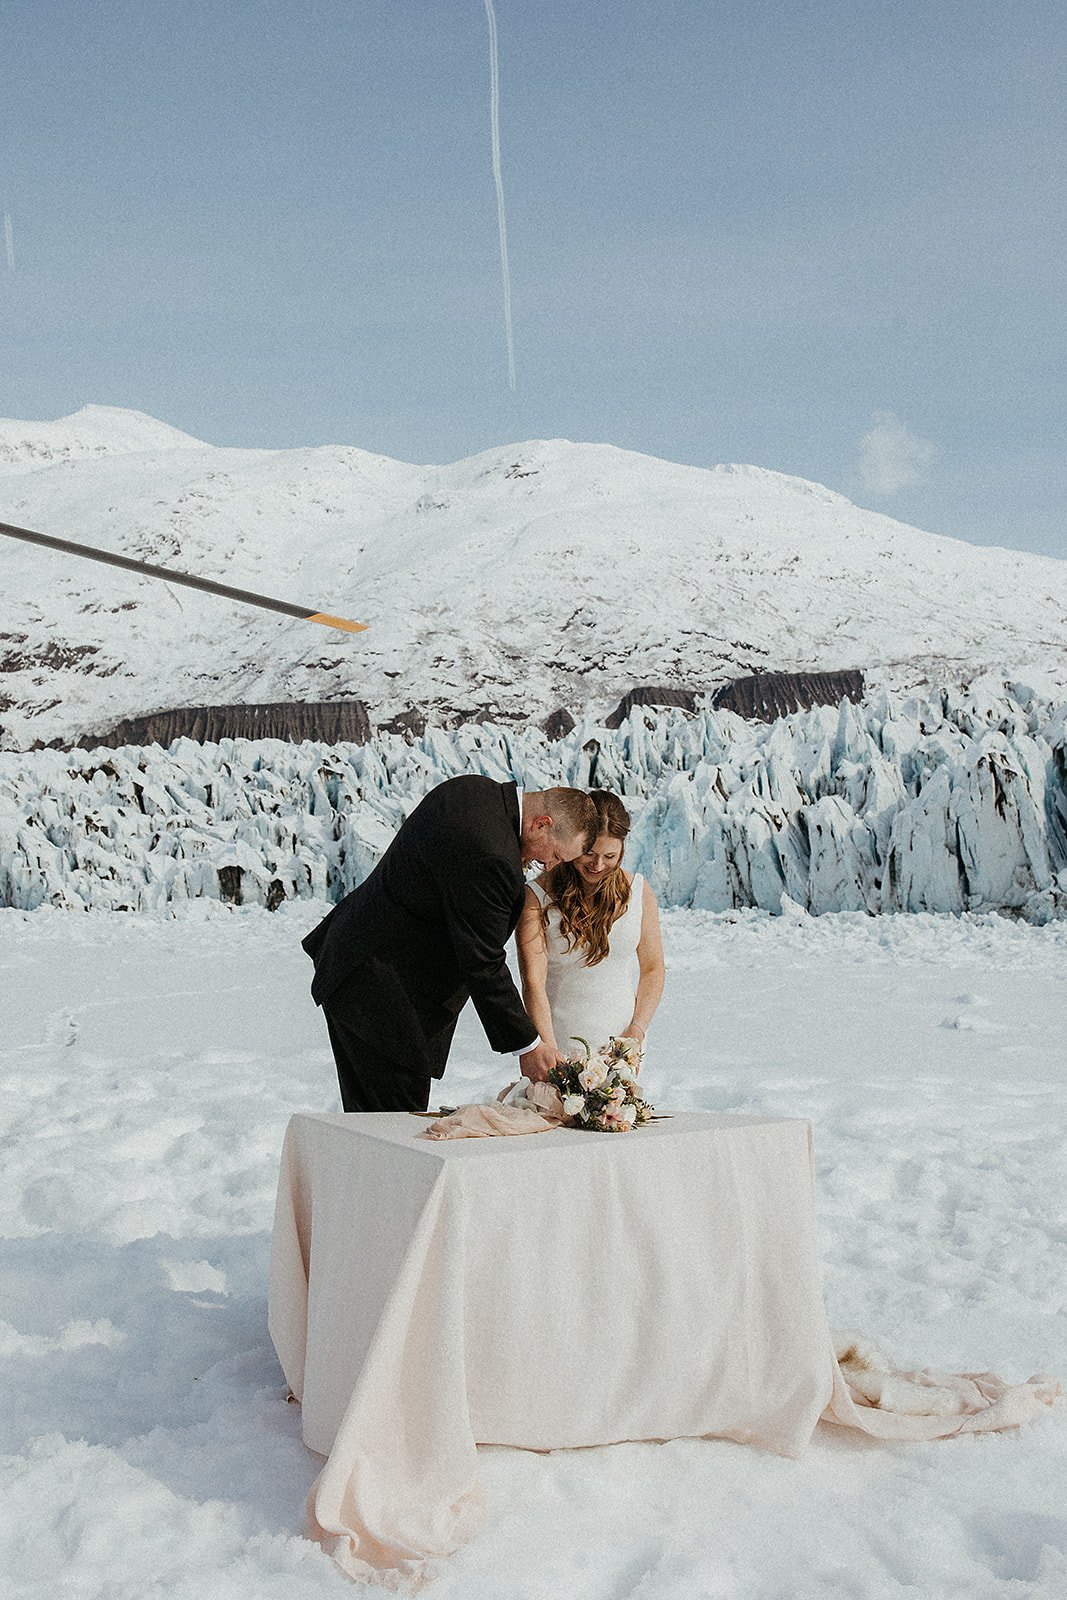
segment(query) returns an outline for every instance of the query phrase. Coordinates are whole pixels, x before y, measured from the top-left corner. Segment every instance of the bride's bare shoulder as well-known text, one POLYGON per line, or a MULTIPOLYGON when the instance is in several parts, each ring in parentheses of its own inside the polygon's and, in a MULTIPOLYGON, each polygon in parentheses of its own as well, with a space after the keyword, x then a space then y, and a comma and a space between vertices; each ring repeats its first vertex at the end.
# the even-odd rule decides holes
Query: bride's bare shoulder
POLYGON ((643 910, 650 908, 657 909, 657 904, 655 894, 647 878, 637 873, 628 874, 631 888, 637 879, 641 879, 640 893, 643 910))

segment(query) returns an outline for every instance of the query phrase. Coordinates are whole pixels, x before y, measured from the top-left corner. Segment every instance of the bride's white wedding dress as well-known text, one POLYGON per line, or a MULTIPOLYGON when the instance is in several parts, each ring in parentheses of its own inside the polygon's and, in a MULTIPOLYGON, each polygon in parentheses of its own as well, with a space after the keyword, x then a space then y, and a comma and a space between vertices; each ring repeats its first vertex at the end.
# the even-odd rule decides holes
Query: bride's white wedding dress
POLYGON ((609 954, 598 964, 586 966, 584 946, 569 949, 560 929, 559 909, 550 904, 545 890, 537 882, 529 884, 543 909, 547 907, 547 959, 546 989, 557 1047, 565 1054, 578 1047, 572 1041, 582 1037, 593 1050, 626 1028, 632 1016, 638 976, 637 948, 641 937, 644 881, 640 874, 634 874, 628 906, 609 931, 609 954))

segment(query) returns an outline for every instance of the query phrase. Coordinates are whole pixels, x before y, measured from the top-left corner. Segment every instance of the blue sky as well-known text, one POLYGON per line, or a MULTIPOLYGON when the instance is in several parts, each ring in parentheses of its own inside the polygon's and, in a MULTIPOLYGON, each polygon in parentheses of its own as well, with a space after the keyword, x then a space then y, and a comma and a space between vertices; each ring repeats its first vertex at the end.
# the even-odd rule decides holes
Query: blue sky
POLYGON ((814 479, 931 531, 1067 556, 1065 413, 1065 18, 1060 0, 742 4, 724 0, 496 0, 517 388, 509 392, 489 133, 487 22, 483 0, 67 0, 13 0, 4 9, 0 208, 11 217, 14 267, 0 255, 0 415, 53 418, 89 403, 137 407, 217 444, 268 445, 347 443, 414 461, 443 461, 530 436, 599 440, 698 465, 741 460, 814 479))

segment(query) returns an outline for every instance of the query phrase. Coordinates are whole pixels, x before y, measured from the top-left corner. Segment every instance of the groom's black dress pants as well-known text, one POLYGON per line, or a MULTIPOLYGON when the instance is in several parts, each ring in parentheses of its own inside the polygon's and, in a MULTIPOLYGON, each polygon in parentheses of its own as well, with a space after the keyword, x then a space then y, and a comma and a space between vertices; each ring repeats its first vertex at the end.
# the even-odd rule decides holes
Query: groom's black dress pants
POLYGON ((328 1031, 336 1065, 342 1105, 344 1112, 399 1111, 423 1111, 427 1108, 431 1079, 429 1074, 410 1070, 402 1064, 390 1060, 374 1043, 362 1038, 348 1025, 325 1008, 328 1031))
MULTIPOLYGON (((343 1109, 347 1112, 394 1111, 423 1111, 427 1108, 432 1078, 426 1066, 397 1058, 396 1048, 391 1056, 375 1036, 376 1031, 366 1005, 366 985, 370 980, 365 969, 345 980, 323 1005, 337 1072, 343 1109)), ((429 1042, 435 1064, 442 1072, 455 1025, 453 1020, 429 1042)))

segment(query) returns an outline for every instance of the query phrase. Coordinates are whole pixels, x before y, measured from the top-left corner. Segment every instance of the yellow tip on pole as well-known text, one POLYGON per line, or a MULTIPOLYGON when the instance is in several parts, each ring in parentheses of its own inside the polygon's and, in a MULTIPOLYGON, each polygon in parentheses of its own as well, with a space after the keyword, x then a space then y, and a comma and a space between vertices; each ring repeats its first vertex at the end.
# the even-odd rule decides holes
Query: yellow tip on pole
POLYGON ((345 631, 356 632, 367 630, 369 625, 321 613, 316 613, 306 617, 308 621, 320 624, 345 631))

